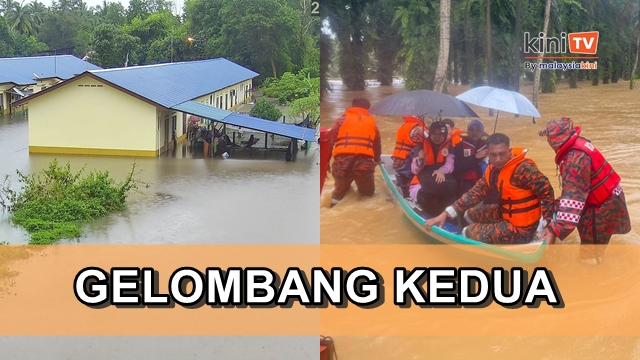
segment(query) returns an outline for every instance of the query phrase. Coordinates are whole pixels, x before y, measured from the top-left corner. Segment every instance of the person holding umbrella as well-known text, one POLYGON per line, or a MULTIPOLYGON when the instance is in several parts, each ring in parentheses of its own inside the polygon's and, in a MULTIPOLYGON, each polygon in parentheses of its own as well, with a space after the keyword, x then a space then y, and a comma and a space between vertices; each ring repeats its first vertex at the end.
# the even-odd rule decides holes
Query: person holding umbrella
POLYGON ((539 136, 546 136, 549 144, 556 153, 555 161, 560 171, 562 193, 556 204, 555 216, 543 233, 542 239, 553 245, 557 237, 564 240, 577 226, 581 242, 580 253, 582 261, 587 265, 596 265, 601 263, 605 248, 613 234, 626 234, 632 229, 623 191, 620 185, 621 178, 590 141, 580 136, 581 128, 573 126, 572 119, 564 117, 549 121, 545 129, 539 132, 539 136))
POLYGON ((352 107, 346 110, 342 117, 337 120, 332 127, 335 137, 334 141, 332 174, 335 181, 335 186, 332 196, 331 208, 339 203, 351 187, 351 183, 355 180, 360 196, 373 196, 375 189, 375 168, 381 161, 381 138, 378 128, 374 119, 368 112, 370 104, 366 98, 357 98, 352 101, 352 107))

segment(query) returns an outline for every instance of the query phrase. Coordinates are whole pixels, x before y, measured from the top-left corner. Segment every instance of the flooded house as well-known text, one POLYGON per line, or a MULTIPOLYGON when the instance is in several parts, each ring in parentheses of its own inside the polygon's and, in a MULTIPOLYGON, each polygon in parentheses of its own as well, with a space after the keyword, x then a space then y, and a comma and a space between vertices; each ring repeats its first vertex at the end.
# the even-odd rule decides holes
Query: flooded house
POLYGON ((57 55, 52 56, 18 57, 0 58, 0 115, 11 112, 12 110, 11 104, 20 100, 25 97, 39 92, 88 70, 98 70, 102 68, 71 55, 57 55))
POLYGON ((232 112, 236 107, 251 97, 253 79, 259 74, 223 58, 207 60, 139 66, 111 69, 86 71, 71 79, 16 102, 14 107, 29 102, 29 153, 140 156, 155 157, 165 152, 187 138, 188 120, 192 115, 216 122, 304 140, 313 134, 304 134, 306 129, 290 124, 282 124, 232 112))

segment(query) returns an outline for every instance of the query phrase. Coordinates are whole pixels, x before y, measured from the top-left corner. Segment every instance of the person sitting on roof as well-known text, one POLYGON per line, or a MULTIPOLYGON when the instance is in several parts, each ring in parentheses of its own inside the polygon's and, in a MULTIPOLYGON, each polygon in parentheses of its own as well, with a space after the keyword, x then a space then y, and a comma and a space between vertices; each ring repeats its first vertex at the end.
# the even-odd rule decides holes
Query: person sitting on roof
POLYGON ((432 226, 442 227, 448 217, 452 219, 462 215, 470 225, 463 229, 463 236, 478 241, 495 244, 518 244, 532 242, 537 231, 541 233, 546 223, 552 223, 554 208, 554 192, 549 180, 538 168, 533 160, 524 158, 528 150, 520 147, 510 148, 510 138, 503 134, 496 133, 488 137, 487 142, 489 158, 489 164, 484 176, 474 186, 452 205, 435 218, 426 221, 426 230, 430 232, 432 226), (476 206, 486 198, 492 189, 496 189, 500 196, 499 204, 484 205, 476 206))
POLYGON ((455 180, 452 175, 454 168, 454 156, 452 152, 451 144, 447 136, 447 127, 443 122, 438 121, 431 124, 429 128, 429 136, 427 140, 423 142, 422 148, 419 152, 418 157, 414 158, 412 162, 412 171, 416 176, 412 182, 414 185, 417 181, 421 186, 417 194, 417 201, 424 212, 431 216, 436 216, 445 209, 445 207, 453 203, 456 197, 456 185, 455 180))
POLYGON ((467 127, 467 132, 463 132, 460 136, 462 141, 456 145, 454 151, 455 158, 454 167, 454 176, 456 179, 458 187, 458 197, 470 190, 482 176, 488 164, 485 160, 488 153, 486 142, 488 135, 484 131, 484 127, 481 121, 476 119, 471 121, 467 127))

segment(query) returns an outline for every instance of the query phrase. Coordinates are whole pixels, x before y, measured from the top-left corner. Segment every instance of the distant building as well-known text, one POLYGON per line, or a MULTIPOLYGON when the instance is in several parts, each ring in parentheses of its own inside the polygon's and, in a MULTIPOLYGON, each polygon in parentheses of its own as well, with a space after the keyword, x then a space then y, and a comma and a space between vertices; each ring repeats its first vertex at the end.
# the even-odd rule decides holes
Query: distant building
POLYGON ((259 74, 223 58, 209 60, 141 66, 102 70, 88 71, 15 103, 15 107, 29 102, 29 153, 108 155, 129 156, 157 156, 187 137, 187 120, 191 114, 223 123, 285 136, 295 139, 313 140, 314 132, 291 124, 282 124, 230 112, 251 96, 253 78, 259 74))
POLYGON ((0 58, 0 113, 8 113, 11 109, 10 104, 25 97, 46 89, 60 82, 71 78, 79 74, 89 70, 99 70, 101 68, 71 55, 59 55, 55 56, 21 57, 4 58, 0 58))

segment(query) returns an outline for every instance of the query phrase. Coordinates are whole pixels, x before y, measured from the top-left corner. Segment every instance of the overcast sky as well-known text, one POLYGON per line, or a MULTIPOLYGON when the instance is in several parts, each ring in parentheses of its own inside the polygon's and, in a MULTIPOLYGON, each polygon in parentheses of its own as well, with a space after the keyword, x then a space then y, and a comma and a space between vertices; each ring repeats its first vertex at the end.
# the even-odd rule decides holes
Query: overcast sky
MULTIPOLYGON (((177 13, 182 14, 182 8, 184 4, 184 0, 172 0, 176 6, 174 6, 173 13, 177 13)), ((87 7, 97 6, 98 5, 102 5, 103 0, 83 0, 87 5, 87 7)), ((126 10, 129 4, 129 0, 107 0, 108 3, 115 2, 119 2, 123 5, 126 10)), ((45 5, 45 6, 50 7, 52 4, 52 0, 37 0, 45 5)), ((33 1, 31 0, 25 0, 25 4, 33 1)))

